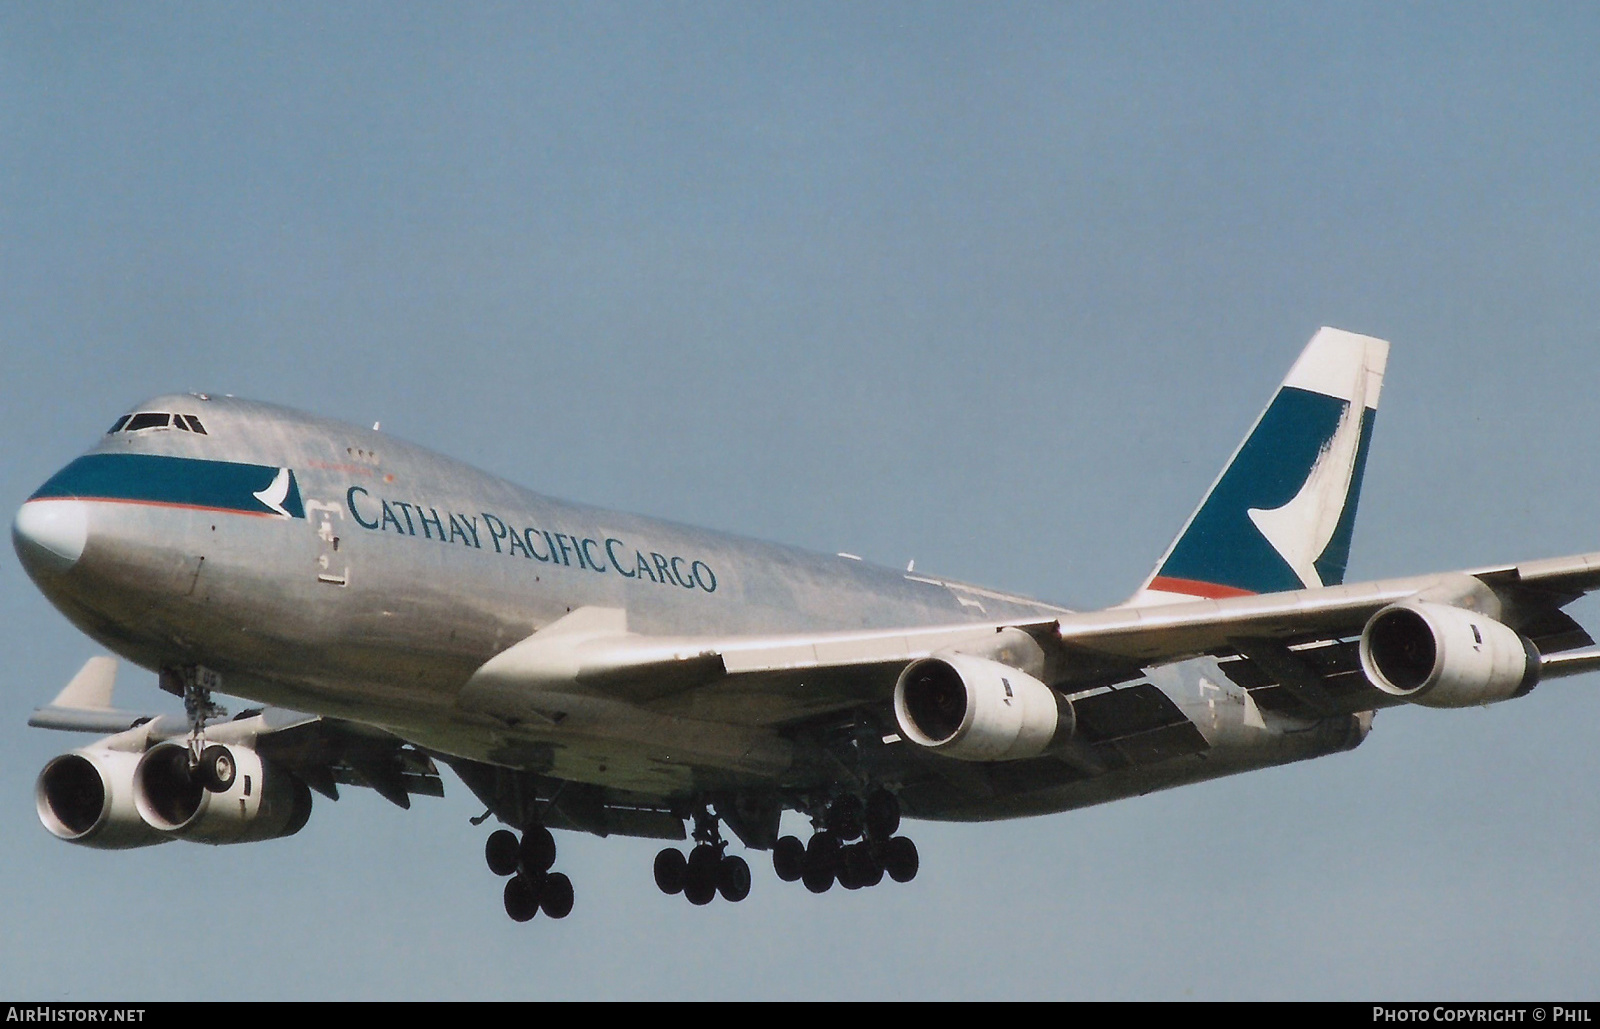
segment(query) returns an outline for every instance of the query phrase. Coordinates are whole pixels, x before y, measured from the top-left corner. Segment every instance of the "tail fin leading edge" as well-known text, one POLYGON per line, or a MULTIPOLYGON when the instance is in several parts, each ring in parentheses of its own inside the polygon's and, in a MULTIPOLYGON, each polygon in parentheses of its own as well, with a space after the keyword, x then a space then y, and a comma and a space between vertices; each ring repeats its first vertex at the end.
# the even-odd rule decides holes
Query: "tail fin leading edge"
POLYGON ((1325 327, 1318 331, 1289 372, 1275 396, 1142 588, 1126 603, 1131 606, 1302 589, 1342 583, 1348 558, 1360 489, 1390 344, 1382 340, 1325 327))

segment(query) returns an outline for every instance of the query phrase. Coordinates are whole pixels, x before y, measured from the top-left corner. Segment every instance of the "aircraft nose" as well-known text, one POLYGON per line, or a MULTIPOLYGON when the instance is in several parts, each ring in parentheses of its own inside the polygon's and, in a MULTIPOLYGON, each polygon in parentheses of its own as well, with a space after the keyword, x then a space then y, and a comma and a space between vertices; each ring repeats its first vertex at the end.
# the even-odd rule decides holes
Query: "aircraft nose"
POLYGON ((83 553, 88 537, 88 507, 83 501, 69 499, 30 500, 19 509, 12 527, 13 544, 19 558, 30 573, 60 574, 72 568, 83 553))

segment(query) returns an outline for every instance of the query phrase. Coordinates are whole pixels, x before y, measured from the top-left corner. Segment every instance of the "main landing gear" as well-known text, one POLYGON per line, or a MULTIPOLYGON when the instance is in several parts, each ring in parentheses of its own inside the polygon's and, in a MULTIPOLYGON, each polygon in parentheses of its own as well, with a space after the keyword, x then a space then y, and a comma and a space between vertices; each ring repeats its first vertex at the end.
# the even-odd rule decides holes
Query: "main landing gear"
POLYGON ((547 828, 536 824, 526 829, 520 841, 512 831, 501 829, 491 834, 486 842, 485 857, 490 870, 498 876, 508 877, 504 891, 504 904, 508 915, 515 921, 526 923, 542 911, 550 918, 561 919, 571 912, 574 901, 573 887, 568 875, 551 871, 556 857, 555 839, 547 828))
POLYGON ((795 836, 780 837, 773 849, 774 870, 780 879, 791 882, 800 880, 811 893, 827 892, 835 882, 851 891, 880 884, 885 874, 897 882, 910 882, 920 867, 916 847, 909 838, 895 835, 900 823, 899 803, 893 794, 877 788, 864 801, 852 794, 835 798, 823 811, 819 827, 805 845, 795 836))
POLYGON ((704 804, 694 814, 693 839, 697 842, 687 857, 677 848, 665 848, 657 854, 654 864, 655 881, 662 892, 671 895, 681 893, 695 906, 707 905, 720 893, 724 900, 735 903, 747 898, 751 887, 751 874, 748 864, 740 857, 726 854, 727 842, 721 838, 718 820, 704 804))

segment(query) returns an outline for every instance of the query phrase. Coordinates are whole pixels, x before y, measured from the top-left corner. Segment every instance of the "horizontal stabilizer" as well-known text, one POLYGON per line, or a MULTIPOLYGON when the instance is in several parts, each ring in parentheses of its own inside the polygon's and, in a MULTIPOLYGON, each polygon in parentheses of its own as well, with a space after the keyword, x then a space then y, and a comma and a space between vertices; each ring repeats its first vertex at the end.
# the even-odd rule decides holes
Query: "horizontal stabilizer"
POLYGON ((118 660, 104 655, 89 659, 49 705, 35 709, 27 722, 32 727, 66 731, 94 732, 103 734, 120 732, 148 719, 149 715, 117 710, 111 706, 118 668, 118 660))

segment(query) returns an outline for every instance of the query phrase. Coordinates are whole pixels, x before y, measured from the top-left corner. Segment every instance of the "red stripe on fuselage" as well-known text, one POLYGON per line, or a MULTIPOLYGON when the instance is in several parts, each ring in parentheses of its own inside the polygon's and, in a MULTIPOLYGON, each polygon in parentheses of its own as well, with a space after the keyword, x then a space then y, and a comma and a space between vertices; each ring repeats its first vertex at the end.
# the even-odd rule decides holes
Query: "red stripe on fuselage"
POLYGON ((1221 599, 1235 597, 1257 595, 1252 591, 1228 586, 1181 578, 1164 576, 1156 576, 1149 584, 1148 589, 1157 591, 1180 594, 1210 599, 1221 599))

